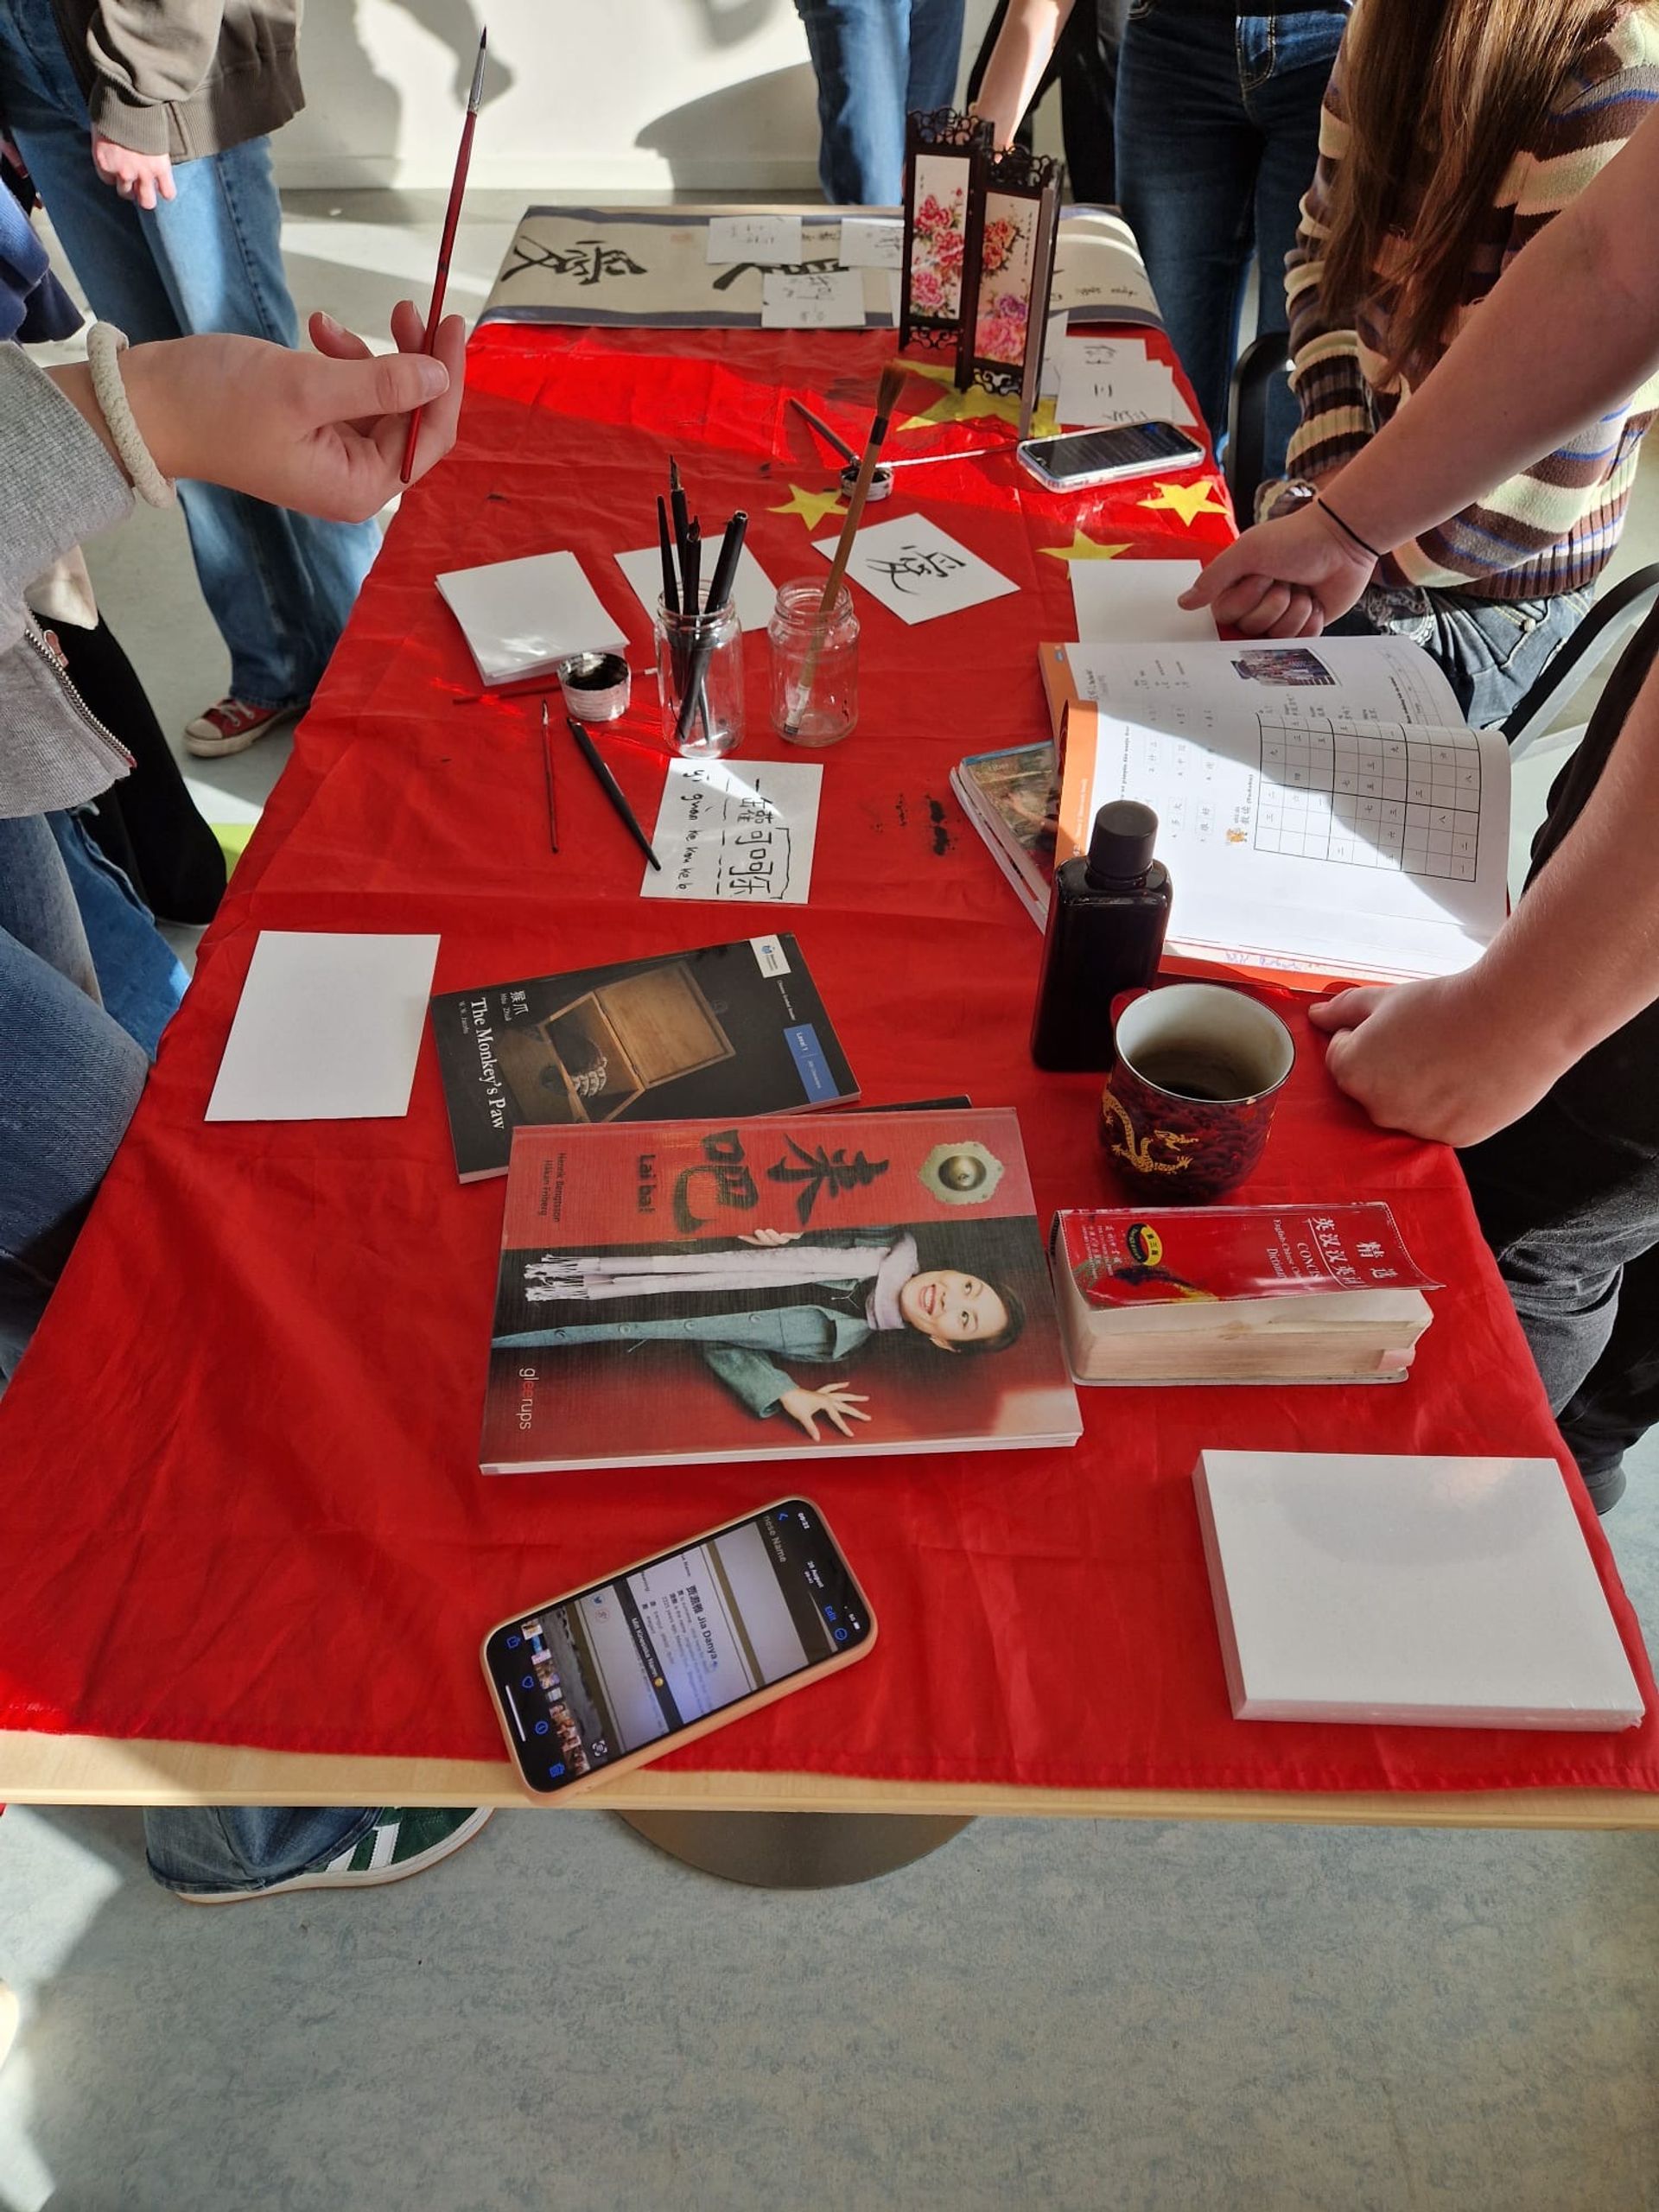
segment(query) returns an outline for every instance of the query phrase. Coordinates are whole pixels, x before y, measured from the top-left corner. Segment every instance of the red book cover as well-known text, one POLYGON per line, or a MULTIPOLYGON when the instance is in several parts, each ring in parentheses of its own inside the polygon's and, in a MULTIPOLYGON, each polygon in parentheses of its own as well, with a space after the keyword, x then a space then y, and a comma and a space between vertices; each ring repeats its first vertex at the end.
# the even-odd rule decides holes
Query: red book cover
POLYGON ((1230 1301, 1344 1292, 1440 1288, 1407 1251, 1389 1206, 1379 1202, 1311 1209, 1276 1206, 1171 1208, 1148 1213, 1131 1209, 1062 1211, 1058 1217, 1061 1253, 1081 1293, 1095 1306, 1116 1308, 1205 1300, 1230 1301))
POLYGON ((1082 1427, 1059 1341, 1032 1192, 1014 1113, 966 1109, 518 1129, 512 1141, 480 1458, 486 1472, 1073 1443, 1082 1427))

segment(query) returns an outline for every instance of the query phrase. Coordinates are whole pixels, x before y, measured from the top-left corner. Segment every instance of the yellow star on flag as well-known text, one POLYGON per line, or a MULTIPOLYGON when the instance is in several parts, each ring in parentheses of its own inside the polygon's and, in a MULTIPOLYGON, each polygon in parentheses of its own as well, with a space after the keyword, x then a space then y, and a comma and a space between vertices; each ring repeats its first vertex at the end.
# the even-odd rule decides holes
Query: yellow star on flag
POLYGON ((1113 559, 1129 550, 1129 543, 1107 543, 1092 540, 1079 527, 1075 530, 1071 544, 1063 547, 1037 549, 1048 556, 1065 562, 1113 559))
MULTIPOLYGON (((1016 425, 1020 413, 1017 397, 995 396, 976 385, 963 391, 949 389, 928 410, 899 421, 894 427, 900 431, 911 431, 990 416, 1016 425)), ((921 375, 938 376, 950 373, 925 368, 914 372, 921 375)))
POLYGON ((1189 527, 1199 514, 1226 515, 1226 503, 1212 496, 1217 489, 1212 478, 1199 481, 1187 484, 1159 482, 1154 496, 1141 499, 1138 504, 1147 510, 1177 512, 1189 527))
POLYGON ((847 512, 837 492, 817 493, 791 484, 791 499, 782 505, 772 506, 767 511, 776 513, 798 515, 809 531, 816 529, 827 515, 847 512))

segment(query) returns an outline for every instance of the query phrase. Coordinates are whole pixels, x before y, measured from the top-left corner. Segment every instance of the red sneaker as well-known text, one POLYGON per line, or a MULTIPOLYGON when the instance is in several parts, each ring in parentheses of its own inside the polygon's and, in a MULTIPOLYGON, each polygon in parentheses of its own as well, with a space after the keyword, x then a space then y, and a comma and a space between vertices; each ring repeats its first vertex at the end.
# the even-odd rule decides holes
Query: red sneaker
POLYGON ((245 751, 293 709, 260 705, 226 696, 186 726, 184 736, 187 751, 196 757, 219 757, 245 751))

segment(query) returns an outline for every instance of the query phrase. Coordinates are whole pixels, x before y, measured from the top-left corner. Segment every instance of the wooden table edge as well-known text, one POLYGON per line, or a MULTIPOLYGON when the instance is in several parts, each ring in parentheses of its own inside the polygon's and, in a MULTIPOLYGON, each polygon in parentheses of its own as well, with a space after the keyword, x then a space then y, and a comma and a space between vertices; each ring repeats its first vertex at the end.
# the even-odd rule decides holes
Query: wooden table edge
MULTIPOLYGON (((995 1783, 911 1782, 786 1772, 659 1771, 645 1767, 569 1802, 573 1810, 936 1815, 973 1817, 1150 1819, 1426 1827, 1659 1829, 1659 1794, 1608 1788, 1457 1792, 1282 1792, 1263 1789, 1047 1789, 995 1783)), ((288 1753, 240 1747, 0 1731, 0 1802, 21 1805, 381 1804, 528 1806, 502 1763, 288 1753)))

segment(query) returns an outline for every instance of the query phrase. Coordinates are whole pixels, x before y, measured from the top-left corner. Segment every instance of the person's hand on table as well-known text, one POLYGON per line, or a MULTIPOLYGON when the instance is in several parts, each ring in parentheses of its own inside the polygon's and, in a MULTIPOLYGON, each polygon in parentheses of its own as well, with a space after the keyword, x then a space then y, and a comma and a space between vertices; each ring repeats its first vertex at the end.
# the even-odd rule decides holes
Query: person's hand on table
POLYGON ((1288 515, 1250 527, 1211 562, 1179 603, 1188 608, 1211 607, 1218 624, 1246 635, 1287 639, 1315 636, 1356 604, 1374 575, 1375 563, 1358 550, 1320 507, 1310 500, 1288 515))
POLYGON ((1336 1084, 1381 1126, 1459 1147, 1472 1145, 1507 1127, 1535 1105, 1574 1058, 1572 1051, 1553 1047, 1537 1007, 1510 1013, 1497 1004, 1475 969, 1456 977, 1349 989, 1309 1008, 1310 1021, 1332 1036, 1325 1064, 1336 1084))
MULTIPOLYGON (((400 490, 399 473, 410 410, 423 408, 411 482, 446 454, 454 441, 464 379, 465 325, 459 315, 443 320, 431 359, 421 353, 425 328, 417 309, 405 300, 394 309, 391 327, 399 351, 377 356, 362 339, 320 313, 310 319, 314 353, 225 334, 132 346, 120 364, 130 404, 146 444, 162 474, 214 482, 278 505, 333 520, 365 521, 400 490)), ((105 434, 86 371, 55 372, 95 429, 105 434)))
POLYGON ((818 1420, 826 1420, 844 1436, 851 1440, 855 1432, 848 1426, 849 1420, 867 1423, 872 1416, 858 1408, 868 1401, 868 1394, 854 1394, 831 1384, 816 1391, 793 1387, 779 1398, 779 1408, 798 1423, 815 1444, 825 1440, 819 1435, 818 1420))
POLYGON ((94 127, 92 133, 92 156, 96 175, 121 197, 152 212, 160 200, 173 200, 176 196, 170 161, 166 154, 150 156, 124 147, 94 127))

